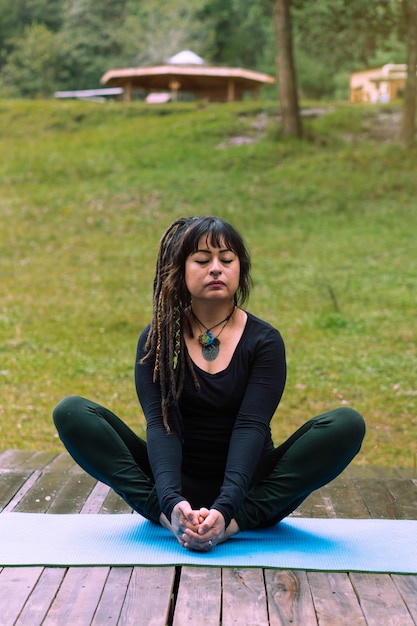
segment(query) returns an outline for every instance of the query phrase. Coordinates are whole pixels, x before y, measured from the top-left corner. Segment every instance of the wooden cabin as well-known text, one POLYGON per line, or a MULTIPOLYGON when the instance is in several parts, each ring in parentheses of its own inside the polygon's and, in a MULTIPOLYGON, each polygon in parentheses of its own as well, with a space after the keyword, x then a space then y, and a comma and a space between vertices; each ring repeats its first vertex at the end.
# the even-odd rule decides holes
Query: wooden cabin
POLYGON ((389 102, 398 98, 402 97, 406 80, 407 68, 406 64, 394 64, 390 63, 380 67, 356 72, 351 75, 350 82, 350 103, 366 103, 389 102))

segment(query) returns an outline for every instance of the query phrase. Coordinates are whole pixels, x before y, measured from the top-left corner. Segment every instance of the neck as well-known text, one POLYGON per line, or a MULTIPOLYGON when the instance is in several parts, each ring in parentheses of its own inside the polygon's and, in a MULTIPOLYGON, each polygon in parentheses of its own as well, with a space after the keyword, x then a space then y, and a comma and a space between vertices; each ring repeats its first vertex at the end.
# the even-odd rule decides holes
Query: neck
POLYGON ((233 310, 235 305, 233 300, 223 303, 207 303, 192 302, 191 309, 194 314, 199 320, 203 324, 208 328, 226 318, 233 310))

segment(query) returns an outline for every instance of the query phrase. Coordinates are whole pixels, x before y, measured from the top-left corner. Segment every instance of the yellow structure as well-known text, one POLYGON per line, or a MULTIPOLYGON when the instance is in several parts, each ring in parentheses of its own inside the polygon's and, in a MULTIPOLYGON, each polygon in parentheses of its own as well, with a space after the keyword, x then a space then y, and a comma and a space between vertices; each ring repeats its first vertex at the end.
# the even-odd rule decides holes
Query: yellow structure
POLYGON ((365 102, 375 103, 378 102, 389 102, 401 96, 405 87, 407 68, 407 64, 387 64, 381 67, 356 72, 351 75, 350 82, 350 103, 365 102))

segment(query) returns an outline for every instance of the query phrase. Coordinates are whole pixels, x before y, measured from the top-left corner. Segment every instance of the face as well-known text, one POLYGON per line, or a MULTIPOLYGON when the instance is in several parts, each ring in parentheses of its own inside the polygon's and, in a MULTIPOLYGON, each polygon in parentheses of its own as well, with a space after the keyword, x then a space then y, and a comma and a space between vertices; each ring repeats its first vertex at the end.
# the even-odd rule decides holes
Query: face
POLYGON ((189 255, 185 264, 185 280, 187 288, 190 293, 193 300, 201 299, 206 300, 233 300, 235 294, 239 286, 240 272, 240 263, 239 259, 235 253, 222 244, 218 247, 213 247, 209 239, 205 235, 200 238, 197 251, 189 255))

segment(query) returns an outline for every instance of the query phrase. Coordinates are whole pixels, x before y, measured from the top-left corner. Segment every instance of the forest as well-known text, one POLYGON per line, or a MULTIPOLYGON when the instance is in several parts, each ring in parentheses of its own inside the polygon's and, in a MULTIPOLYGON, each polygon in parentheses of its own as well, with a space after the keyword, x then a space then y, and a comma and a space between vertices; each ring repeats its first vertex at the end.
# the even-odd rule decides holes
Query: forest
MULTIPOLYGON (((110 68, 158 64, 183 49, 191 49, 210 63, 246 68, 276 74, 276 35, 273 17, 275 0, 192 0, 167 0, 163 3, 152 0, 8 0, 0 0, 0 98, 29 98, 50 97, 57 90, 99 88, 101 76, 110 68)), ((405 23, 401 0, 292 0, 291 5, 292 35, 298 92, 301 98, 346 100, 348 96, 349 75, 353 71, 387 63, 406 63, 405 23)), ((274 86, 271 93, 276 97, 276 90, 274 86)))

